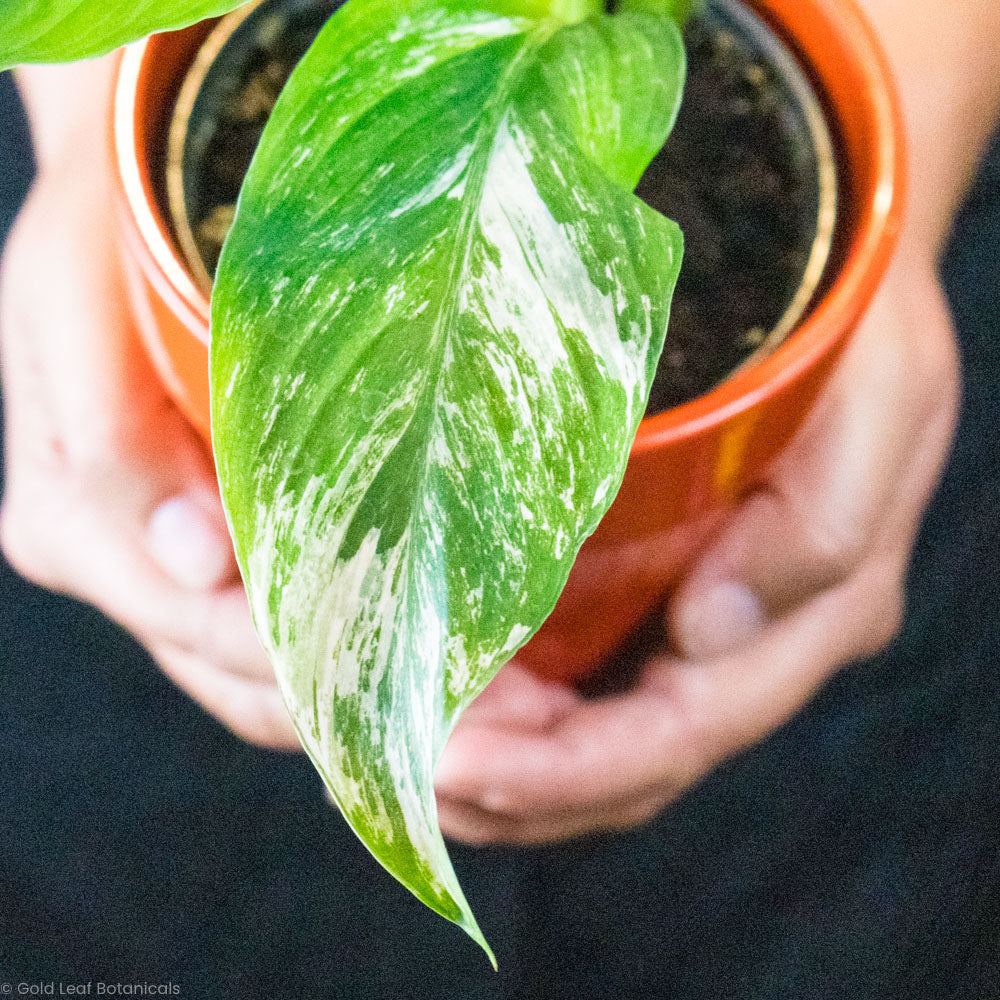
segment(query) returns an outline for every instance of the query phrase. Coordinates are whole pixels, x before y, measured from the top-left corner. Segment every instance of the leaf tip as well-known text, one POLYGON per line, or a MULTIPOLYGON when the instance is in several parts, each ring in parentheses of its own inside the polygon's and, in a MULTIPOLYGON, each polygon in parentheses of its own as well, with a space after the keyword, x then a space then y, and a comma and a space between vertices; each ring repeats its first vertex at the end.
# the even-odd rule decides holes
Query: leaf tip
POLYGON ((482 949, 489 961, 494 971, 498 971, 498 965, 495 954, 483 934, 466 900, 462 898, 453 900, 459 905, 460 915, 457 919, 452 917, 452 921, 466 933, 470 939, 482 949))
POLYGON ((486 955, 492 967, 494 972, 498 972, 498 964, 494 952, 486 940, 474 918, 469 914, 462 922, 461 927, 475 943, 479 945, 486 955))

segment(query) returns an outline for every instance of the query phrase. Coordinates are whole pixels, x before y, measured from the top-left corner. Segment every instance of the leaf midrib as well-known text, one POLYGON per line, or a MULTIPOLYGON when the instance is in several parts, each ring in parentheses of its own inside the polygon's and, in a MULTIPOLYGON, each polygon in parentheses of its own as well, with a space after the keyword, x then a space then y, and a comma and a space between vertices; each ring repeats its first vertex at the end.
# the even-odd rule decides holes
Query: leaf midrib
MULTIPOLYGON (((518 75, 523 71, 522 63, 541 48, 564 24, 547 18, 520 32, 524 40, 521 50, 504 71, 501 83, 484 109, 493 110, 499 102, 501 113, 497 118, 486 117, 476 130, 474 142, 476 149, 466 169, 466 176, 472 176, 473 168, 485 154, 486 165, 491 161, 496 142, 496 134, 518 75), (493 139, 482 153, 477 140, 491 123, 495 134, 493 139)), ((475 198, 465 198, 457 229, 458 237, 453 246, 447 287, 455 287, 455 279, 465 273, 471 247, 464 238, 480 207, 483 188, 488 171, 488 166, 475 181, 475 198)), ((449 327, 454 317, 457 300, 456 296, 444 299, 434 321, 427 351, 434 351, 440 340, 442 321, 447 319, 449 327)), ((511 34, 490 39, 470 49, 448 55, 439 65, 463 58, 471 52, 503 44, 511 34)), ((382 104, 404 84, 399 83, 367 109, 366 113, 382 104)), ((404 437, 418 414, 417 406, 401 430, 397 442, 404 437)), ((291 365, 309 348, 304 341, 286 363, 291 365)), ((383 324, 371 333, 373 337, 382 334, 389 322, 387 317, 383 324)), ((443 370, 442 366, 434 383, 434 393, 436 399, 443 370)), ((426 481, 426 448, 420 485, 422 489, 426 481)), ((430 382, 429 377, 421 389, 420 401, 425 399, 430 382)), ((338 142, 357 125, 357 120, 337 138, 338 142)), ((290 449, 289 458, 293 458, 305 445, 290 449)), ((438 409, 435 404, 432 421, 436 419, 438 409)), ((322 419, 319 410, 315 418, 322 419)), ((447 344, 447 336, 441 349, 447 344)))
MULTIPOLYGON (((439 428, 441 389, 445 374, 444 354, 454 332, 454 322, 460 297, 458 291, 467 274, 471 250, 471 230, 479 216, 485 185, 493 158, 501 125, 509 113, 511 96, 525 69, 525 65, 561 26, 547 21, 526 32, 523 46, 505 70, 498 87, 484 110, 484 119, 476 131, 476 150, 470 158, 466 175, 474 186, 472 195, 466 198, 460 218, 453 249, 448 281, 449 294, 441 304, 433 326, 432 345, 437 343, 435 376, 426 385, 434 384, 431 399, 432 411, 429 422, 430 431, 422 442, 420 476, 414 495, 422 498, 426 493, 430 468, 429 451, 434 428, 439 428), (493 133, 480 149, 478 138, 493 133)), ((410 557, 414 541, 414 521, 420 505, 414 502, 410 509, 406 533, 406 550, 403 554, 407 590, 413 586, 416 561, 410 557)), ((442 711, 444 729, 448 731, 451 720, 442 711)))
MULTIPOLYGON (((472 246, 470 235, 480 211, 486 180, 496 147, 500 126, 509 112, 511 96, 521 79, 527 64, 562 25, 547 19, 526 31, 520 50, 504 70, 496 88, 483 109, 483 117, 473 138, 474 151, 466 168, 467 188, 458 222, 455 228, 448 269, 447 288, 449 292, 442 300, 432 325, 427 354, 433 360, 428 365, 428 376, 414 405, 412 413, 399 434, 396 446, 404 439, 426 404, 431 406, 428 428, 439 427, 441 388, 445 373, 444 355, 454 331, 454 322, 460 297, 458 291, 467 273, 472 246)), ((410 506, 405 533, 407 550, 403 553, 407 588, 414 586, 413 574, 416 564, 410 552, 414 536, 414 522, 420 505, 415 503, 410 506)), ((429 453, 432 436, 429 432, 421 442, 416 459, 420 464, 419 478, 414 487, 413 496, 420 497, 426 493, 430 468, 429 453)), ((506 39, 493 39, 484 45, 500 45, 506 39)))

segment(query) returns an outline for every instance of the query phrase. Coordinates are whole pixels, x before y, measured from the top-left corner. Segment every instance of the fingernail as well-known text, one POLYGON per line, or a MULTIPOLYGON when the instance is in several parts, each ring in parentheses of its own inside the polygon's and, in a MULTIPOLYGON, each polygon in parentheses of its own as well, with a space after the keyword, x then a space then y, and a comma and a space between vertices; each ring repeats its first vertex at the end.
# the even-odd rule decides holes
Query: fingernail
POLYGON ((761 631, 765 623, 765 615, 760 601, 747 586, 728 581, 715 584, 692 596, 675 616, 675 645, 684 657, 697 660, 709 659, 730 653, 752 641, 761 631))
POLYGON ((183 587, 193 590, 208 590, 222 582, 229 570, 231 553, 229 540, 206 512, 193 500, 184 496, 177 496, 162 503, 152 515, 148 529, 147 542, 149 551, 163 571, 183 587))

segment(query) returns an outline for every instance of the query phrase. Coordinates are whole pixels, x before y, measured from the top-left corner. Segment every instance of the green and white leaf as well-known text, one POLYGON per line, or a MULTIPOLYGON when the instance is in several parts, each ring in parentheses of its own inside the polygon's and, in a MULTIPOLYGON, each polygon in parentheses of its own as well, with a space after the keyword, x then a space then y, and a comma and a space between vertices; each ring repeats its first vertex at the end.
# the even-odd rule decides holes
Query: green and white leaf
POLYGON ((675 21, 682 26, 693 16, 705 10, 708 5, 708 0, 617 0, 617 10, 621 12, 635 12, 651 14, 665 14, 673 17, 675 21))
POLYGON ((333 16, 279 101, 249 175, 221 262, 213 302, 212 368, 214 441, 223 494, 256 621, 301 739, 351 826, 381 863, 423 901, 486 945, 458 884, 438 829, 433 783, 435 765, 459 714, 549 616, 580 548, 616 495, 663 343, 683 246, 678 229, 629 193, 671 128, 680 98, 685 59, 677 27, 668 17, 639 14, 593 17, 577 24, 523 15, 524 2, 353 2, 333 16))
POLYGON ((106 0, 0 0, 0 70, 24 63, 51 63, 68 62, 105 54, 120 46, 142 38, 154 32, 183 28, 209 17, 221 15, 237 8, 247 0, 133 0, 127 3, 110 3, 106 0))

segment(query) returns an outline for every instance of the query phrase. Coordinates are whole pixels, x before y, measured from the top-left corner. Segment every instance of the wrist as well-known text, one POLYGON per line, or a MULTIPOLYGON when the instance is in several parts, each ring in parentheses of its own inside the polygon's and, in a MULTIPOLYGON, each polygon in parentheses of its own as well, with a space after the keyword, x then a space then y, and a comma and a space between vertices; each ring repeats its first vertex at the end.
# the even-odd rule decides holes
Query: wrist
POLYGON ((14 75, 29 119, 38 178, 71 173, 93 177, 105 170, 109 157, 107 141, 109 104, 111 100, 117 55, 72 65, 22 67, 14 75))
POLYGON ((960 205, 1000 111, 1000 67, 994 55, 1000 36, 1000 5, 979 0, 953 0, 948 4, 919 0, 860 0, 884 47, 899 86, 907 132, 911 170, 910 193, 903 241, 914 255, 927 254, 935 267, 950 232, 953 216, 960 205))

